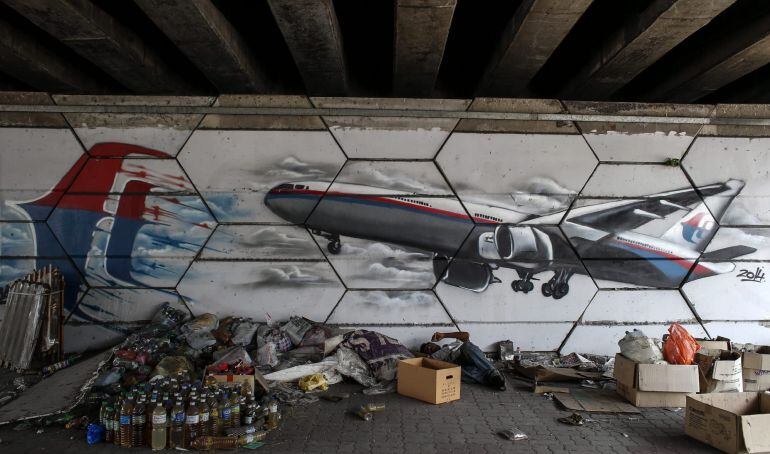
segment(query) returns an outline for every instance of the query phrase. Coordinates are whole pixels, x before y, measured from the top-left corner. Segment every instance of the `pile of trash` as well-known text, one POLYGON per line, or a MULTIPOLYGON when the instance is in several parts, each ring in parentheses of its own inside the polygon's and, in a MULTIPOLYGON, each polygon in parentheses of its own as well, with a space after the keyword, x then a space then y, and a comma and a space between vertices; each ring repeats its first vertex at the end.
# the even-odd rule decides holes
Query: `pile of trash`
POLYGON ((89 443, 111 442, 124 447, 151 446, 191 449, 258 447, 268 431, 277 427, 280 419, 280 405, 303 405, 319 401, 319 393, 347 378, 363 385, 365 394, 379 394, 395 391, 396 372, 399 360, 414 357, 411 352, 397 340, 376 332, 365 330, 345 331, 300 317, 292 317, 282 324, 267 318, 268 323, 259 323, 249 318, 237 317, 220 318, 207 313, 186 321, 184 313, 165 303, 148 325, 129 336, 113 350, 112 358, 101 367, 91 389, 90 402, 100 402, 98 420, 89 425, 89 443))

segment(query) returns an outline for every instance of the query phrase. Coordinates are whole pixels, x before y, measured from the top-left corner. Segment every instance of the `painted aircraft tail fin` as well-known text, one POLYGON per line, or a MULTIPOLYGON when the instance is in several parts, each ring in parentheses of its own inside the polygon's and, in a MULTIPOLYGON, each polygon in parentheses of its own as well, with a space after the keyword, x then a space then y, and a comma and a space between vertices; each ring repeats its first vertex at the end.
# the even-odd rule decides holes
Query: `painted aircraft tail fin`
POLYGON ((664 240, 699 251, 703 251, 715 232, 716 224, 705 203, 701 202, 694 208, 687 213, 684 217, 665 232, 660 238, 664 240))

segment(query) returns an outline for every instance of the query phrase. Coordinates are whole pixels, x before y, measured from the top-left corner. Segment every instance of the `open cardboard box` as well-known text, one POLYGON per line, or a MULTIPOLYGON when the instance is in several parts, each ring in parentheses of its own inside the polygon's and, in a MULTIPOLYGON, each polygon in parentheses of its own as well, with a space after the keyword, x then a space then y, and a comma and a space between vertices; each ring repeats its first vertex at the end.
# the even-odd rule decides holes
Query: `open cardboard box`
POLYGON ((699 388, 698 368, 694 365, 648 364, 637 363, 620 354, 616 354, 615 360, 614 375, 617 381, 617 393, 637 407, 684 407, 687 394, 697 392, 699 388))
POLYGON ((743 391, 763 391, 770 390, 770 346, 759 346, 752 352, 745 352, 742 359, 743 365, 743 391))
POLYGON ((770 452, 770 394, 754 392, 745 392, 741 393, 713 393, 687 396, 685 423, 685 433, 726 453, 749 453, 770 452))
POLYGON ((397 390, 399 394, 434 404, 444 403, 460 399, 461 379, 461 369, 458 365, 429 358, 419 357, 399 361, 397 379, 397 390))
POLYGON ((700 349, 694 357, 699 369, 700 385, 700 392, 706 393, 725 392, 743 392, 742 363, 740 353, 732 351, 700 349))

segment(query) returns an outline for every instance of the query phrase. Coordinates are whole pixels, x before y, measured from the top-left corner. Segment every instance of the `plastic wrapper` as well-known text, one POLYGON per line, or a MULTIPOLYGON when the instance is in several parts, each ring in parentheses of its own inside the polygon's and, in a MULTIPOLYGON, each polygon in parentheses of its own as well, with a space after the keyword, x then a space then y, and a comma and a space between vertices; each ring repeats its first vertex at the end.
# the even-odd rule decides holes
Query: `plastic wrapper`
POLYGON ((173 329, 180 325, 187 317, 187 313, 175 308, 169 302, 165 302, 162 306, 156 313, 150 321, 150 325, 162 326, 168 329, 173 329))
POLYGON ((663 347, 663 354, 667 362, 671 364, 686 365, 694 364, 695 354, 700 347, 695 340, 684 327, 677 323, 674 323, 668 328, 669 336, 663 347))
POLYGON ((87 428, 86 440, 89 445, 93 445, 99 443, 103 440, 105 432, 105 428, 98 424, 90 423, 87 428))
POLYGON ((298 347, 287 352, 283 356, 285 359, 303 362, 315 362, 322 361, 324 357, 322 346, 308 346, 304 347, 298 347))
POLYGON ((236 346, 228 349, 222 350, 215 352, 213 356, 215 361, 211 366, 217 366, 221 364, 230 364, 241 363, 245 365, 251 365, 253 362, 251 357, 243 347, 236 346))
POLYGON ((257 363, 261 366, 268 366, 273 367, 279 364, 277 350, 274 343, 267 343, 257 349, 257 363))
POLYGON ((660 341, 657 339, 648 338, 642 331, 635 329, 627 333, 618 343, 622 355, 638 363, 647 364, 651 364, 665 362, 659 345, 660 341))
POLYGON ((249 320, 242 320, 234 330, 231 340, 234 344, 244 346, 251 344, 252 340, 260 325, 256 322, 249 320))
POLYGON ((374 377, 366 364, 355 351, 345 347, 339 347, 336 352, 335 356, 337 361, 337 371, 344 376, 349 377, 365 387, 370 387, 376 385, 377 381, 374 377))
POLYGON ((268 330, 265 334, 263 338, 263 344, 271 343, 275 345, 276 351, 281 352, 285 352, 290 350, 294 347, 290 338, 285 332, 277 328, 273 328, 268 330))
POLYGON ((366 395, 379 395, 392 393, 396 392, 397 388, 397 380, 392 380, 394 381, 376 383, 376 385, 363 389, 362 393, 366 395))
POLYGON ((186 323, 182 327, 181 331, 184 333, 189 333, 199 331, 212 331, 218 327, 218 318, 213 314, 207 313, 201 315, 186 323))
POLYGON ((301 317, 291 317, 289 321, 279 328, 289 337, 293 345, 299 345, 303 339, 305 334, 313 325, 308 320, 301 317))
POLYGON ((187 358, 183 356, 166 356, 158 363, 152 373, 152 377, 176 377, 181 371, 186 380, 190 380, 193 370, 193 366, 187 358))
POLYGON ((510 361, 514 360, 515 351, 514 349, 513 342, 509 340, 504 341, 500 341, 498 344, 498 351, 500 360, 505 361, 510 361))
POLYGON ((332 337, 332 330, 329 328, 322 325, 315 325, 306 331, 299 345, 300 347, 315 346, 323 346, 325 342, 328 338, 332 337))
POLYGON ((213 334, 209 331, 193 331, 186 336, 187 343, 192 349, 197 350, 201 350, 207 347, 213 346, 217 344, 217 341, 213 334))
POLYGON ((342 381, 342 377, 336 370, 337 362, 335 358, 328 358, 325 360, 317 363, 300 365, 279 371, 264 375, 265 379, 270 381, 287 382, 294 382, 307 375, 320 374, 324 374, 329 385, 342 381))
POLYGON ((504 430, 498 433, 502 437, 508 440, 512 441, 516 441, 525 440, 529 438, 527 434, 520 430, 516 428, 512 428, 510 429, 504 430))
POLYGON ((122 378, 125 372, 124 368, 117 367, 113 367, 99 375, 95 382, 93 386, 98 387, 106 387, 116 383, 122 378))
POLYGON ((324 391, 328 390, 328 384, 324 375, 325 374, 314 374, 299 378, 298 385, 300 389, 306 392, 312 391, 318 389, 324 391))

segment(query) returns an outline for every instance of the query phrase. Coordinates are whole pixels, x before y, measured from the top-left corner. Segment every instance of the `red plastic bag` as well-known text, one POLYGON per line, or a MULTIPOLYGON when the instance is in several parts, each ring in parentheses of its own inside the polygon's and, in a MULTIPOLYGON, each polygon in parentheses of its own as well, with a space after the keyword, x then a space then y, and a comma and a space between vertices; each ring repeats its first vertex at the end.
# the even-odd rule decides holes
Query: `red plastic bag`
POLYGON ((695 340, 684 327, 677 323, 673 323, 668 330, 670 334, 663 347, 663 354, 666 361, 671 364, 684 365, 689 365, 694 364, 695 353, 700 347, 695 340))

